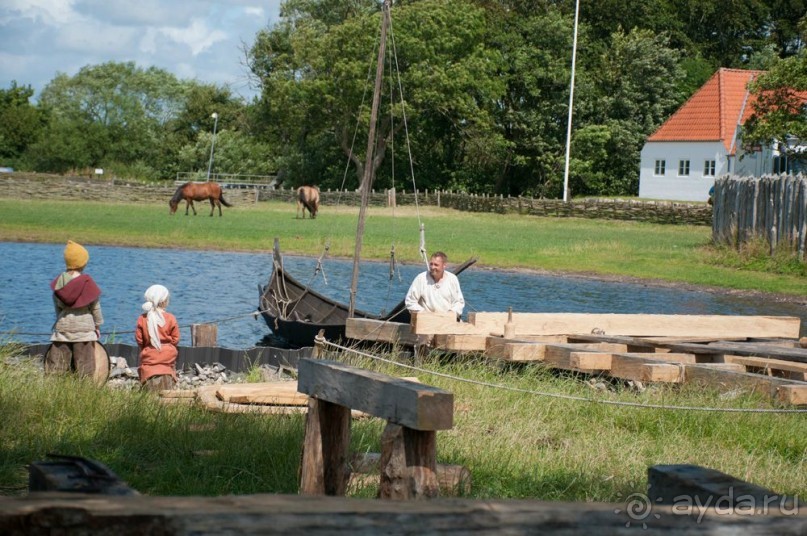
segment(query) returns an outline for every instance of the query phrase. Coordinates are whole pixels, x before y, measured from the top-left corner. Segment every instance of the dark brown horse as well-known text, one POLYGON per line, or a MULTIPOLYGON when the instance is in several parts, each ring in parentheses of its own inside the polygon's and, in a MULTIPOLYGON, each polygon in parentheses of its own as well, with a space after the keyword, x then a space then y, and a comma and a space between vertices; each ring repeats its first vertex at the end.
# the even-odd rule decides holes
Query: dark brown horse
POLYGON ((174 214, 179 204, 182 200, 186 200, 186 215, 188 215, 188 209, 190 206, 195 216, 197 213, 194 206, 193 201, 200 201, 209 200, 211 207, 211 211, 210 216, 212 217, 216 206, 218 207, 220 218, 222 215, 221 205, 231 207, 232 205, 225 200, 223 196, 221 186, 215 182, 188 182, 178 187, 175 193, 169 202, 170 214, 174 214))
POLYGON ((300 211, 302 208, 302 216, 305 220, 305 211, 307 208, 313 220, 316 216, 319 205, 319 189, 315 186, 302 186, 297 189, 297 209, 296 218, 299 218, 300 211))

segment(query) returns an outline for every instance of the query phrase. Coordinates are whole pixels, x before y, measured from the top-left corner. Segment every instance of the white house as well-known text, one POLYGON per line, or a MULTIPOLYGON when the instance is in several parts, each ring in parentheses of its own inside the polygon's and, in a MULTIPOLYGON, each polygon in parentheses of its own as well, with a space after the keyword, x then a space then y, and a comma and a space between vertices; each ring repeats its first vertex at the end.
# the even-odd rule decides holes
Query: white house
POLYGON ((743 153, 740 141, 740 128, 752 113, 754 97, 747 89, 748 83, 764 71, 720 69, 648 138, 641 152, 639 196, 643 198, 697 201, 705 201, 716 177, 729 173, 740 176, 756 176, 779 172, 780 160, 778 153, 767 147, 752 153, 743 153))

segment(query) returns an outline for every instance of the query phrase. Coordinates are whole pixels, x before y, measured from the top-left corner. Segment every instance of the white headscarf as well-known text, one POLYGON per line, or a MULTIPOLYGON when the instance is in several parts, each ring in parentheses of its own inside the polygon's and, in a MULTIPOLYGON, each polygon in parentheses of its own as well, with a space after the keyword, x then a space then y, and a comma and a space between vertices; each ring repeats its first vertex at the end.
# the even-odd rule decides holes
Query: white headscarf
POLYGON ((169 299, 169 292, 167 288, 161 285, 152 285, 146 291, 144 295, 146 302, 142 304, 143 311, 147 314, 148 330, 151 345, 160 350, 161 346, 158 328, 165 325, 165 319, 163 315, 163 310, 158 306, 169 299))

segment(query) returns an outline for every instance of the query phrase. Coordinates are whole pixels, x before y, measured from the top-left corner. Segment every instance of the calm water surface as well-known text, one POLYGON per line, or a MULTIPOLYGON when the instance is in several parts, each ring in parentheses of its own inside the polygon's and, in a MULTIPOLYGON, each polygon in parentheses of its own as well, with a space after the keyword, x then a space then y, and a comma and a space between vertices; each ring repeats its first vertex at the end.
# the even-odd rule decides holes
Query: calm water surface
MULTIPOLYGON (((133 344, 133 331, 146 288, 157 283, 167 286, 172 294, 169 310, 177 316, 184 344, 190 342, 190 324, 217 322, 219 345, 230 348, 248 348, 259 344, 270 331, 262 319, 253 316, 258 304, 258 286, 266 284, 272 270, 272 254, 240 253, 110 247, 87 245, 91 258, 86 272, 97 281, 103 292, 101 300, 105 321, 101 331, 104 339, 133 344)), ((485 270, 472 268, 460 276, 467 303, 466 311, 506 311, 509 306, 518 312, 551 312, 775 315, 799 316, 802 320, 802 334, 807 333, 807 309, 804 305, 716 294, 703 291, 681 290, 577 278, 485 270)), ((32 244, 0 242, 0 258, 5 268, 0 275, 0 339, 29 343, 47 342, 55 318, 49 282, 63 270, 63 244, 32 244)), ((400 265, 391 281, 387 263, 362 263, 357 308, 376 313, 391 309, 404 295, 413 277, 423 269, 423 265, 400 265)), ((324 275, 314 276, 315 258, 286 256, 284 260, 287 271, 303 282, 313 280, 312 288, 340 301, 348 303, 352 261, 328 259, 324 260, 324 275)))

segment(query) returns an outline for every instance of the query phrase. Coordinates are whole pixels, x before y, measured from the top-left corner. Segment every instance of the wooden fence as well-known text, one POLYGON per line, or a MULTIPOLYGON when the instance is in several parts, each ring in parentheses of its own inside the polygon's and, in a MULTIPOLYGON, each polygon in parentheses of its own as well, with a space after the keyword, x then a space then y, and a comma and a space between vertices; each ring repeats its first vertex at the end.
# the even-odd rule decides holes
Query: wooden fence
POLYGON ((716 181, 714 194, 713 241, 738 247, 750 240, 761 238, 768 242, 771 255, 778 249, 785 248, 797 254, 800 260, 804 259, 807 236, 807 177, 800 174, 795 176, 787 175, 764 176, 760 178, 722 177, 716 181))
MULTIPOLYGON (((704 203, 696 203, 665 201, 648 201, 629 199, 602 199, 594 198, 576 199, 567 203, 558 199, 550 199, 493 195, 479 195, 446 191, 395 192, 385 190, 372 192, 369 198, 369 205, 379 207, 388 206, 393 203, 399 206, 435 206, 469 212, 478 212, 556 217, 568 217, 626 220, 673 224, 710 225, 712 221, 712 208, 704 203)), ((341 191, 321 190, 320 203, 324 206, 359 206, 362 194, 357 191, 341 191)), ((258 197, 261 201, 276 200, 293 202, 296 198, 295 189, 260 190, 258 197)))

